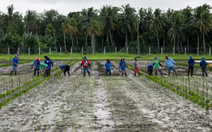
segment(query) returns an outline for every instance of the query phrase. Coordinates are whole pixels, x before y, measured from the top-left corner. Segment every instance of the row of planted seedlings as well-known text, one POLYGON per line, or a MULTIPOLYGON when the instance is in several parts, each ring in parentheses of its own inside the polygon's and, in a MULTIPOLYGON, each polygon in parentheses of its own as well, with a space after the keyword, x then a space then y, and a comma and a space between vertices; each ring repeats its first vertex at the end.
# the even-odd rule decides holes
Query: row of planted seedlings
POLYGON ((152 125, 148 120, 144 118, 142 113, 136 106, 134 101, 126 96, 126 91, 124 90, 126 87, 121 80, 121 83, 119 80, 123 79, 124 78, 114 77, 104 77, 104 82, 108 97, 108 98, 112 112, 112 117, 115 123, 115 127, 116 131, 154 131, 152 127, 150 126, 152 125))
MULTIPOLYGON (((51 89, 53 88, 51 88, 54 83, 58 86, 60 86, 57 88, 61 89, 57 92, 58 94, 58 96, 53 96, 56 97, 57 97, 61 95, 59 91, 63 90, 61 88, 65 85, 63 84, 67 84, 66 82, 70 82, 68 81, 66 80, 69 78, 65 78, 57 76, 58 77, 53 77, 44 83, 46 84, 46 83, 48 84, 47 87, 45 86, 46 91, 47 89, 46 93, 47 91, 46 95, 48 95, 49 89, 51 89), (49 82, 51 83, 48 83, 49 82)), ((33 126, 38 123, 41 117, 39 116, 37 120, 32 122, 34 122, 34 123, 30 125, 30 127, 27 129, 31 129, 28 131, 34 131, 35 129, 36 128, 32 127, 33 126)), ((19 129, 22 130, 22 126, 23 127, 29 122, 27 121, 31 119, 27 118, 28 119, 24 122, 22 122, 19 129)), ((38 90, 36 89, 38 88, 34 89, 35 90, 37 91, 34 93, 36 93, 40 94, 38 93, 44 89, 40 90, 38 90)), ((44 108, 43 114, 40 115, 46 115, 44 114, 45 110, 44 108)), ((75 78, 74 81, 72 80, 71 82, 75 82, 76 80, 75 78)), ((41 87, 42 89, 42 86, 38 86, 36 87, 41 87)), ((29 96, 34 96, 34 94, 32 95, 29 96)), ((50 95, 54 95, 52 94, 54 93, 50 94, 50 95)), ((30 102, 29 100, 26 102, 30 102)), ((43 82, 42 85, 44 85, 43 82)), ((24 101, 23 98, 22 101, 24 101)), ((25 109, 26 111, 28 110, 26 109, 25 109)), ((24 116, 24 111, 23 114, 24 116)), ((71 83, 67 83, 69 84, 71 83)), ((53 90, 49 90, 51 91, 53 90)), ((24 99, 26 99, 25 97, 24 99)), ((72 87, 72 84, 71 85, 72 87)), ((68 87, 69 89, 69 86, 68 87)), ((37 119, 37 116, 36 117, 37 119)))
POLYGON ((199 106, 200 105, 202 105, 202 107, 207 106, 206 109, 208 109, 210 104, 211 106, 212 104, 211 100, 212 96, 212 81, 207 78, 191 77, 184 77, 180 76, 176 77, 177 76, 171 76, 173 77, 166 78, 162 78, 163 80, 167 80, 172 84, 178 84, 178 88, 179 87, 183 88, 183 91, 193 96, 194 95, 199 96, 200 99, 201 97, 205 100, 198 100, 198 98, 191 97, 193 98, 190 99, 194 102, 198 102, 199 106), (197 101, 202 101, 200 102, 197 101))
POLYGON ((60 86, 59 84, 59 91, 54 95, 52 95, 58 99, 54 99, 58 102, 61 103, 58 110, 56 112, 53 118, 52 123, 48 124, 44 124, 45 119, 45 115, 43 115, 37 119, 37 121, 33 124, 34 128, 34 130, 39 131, 37 130, 48 131, 53 126, 55 127, 61 124, 61 121, 58 121, 58 119, 64 118, 64 115, 66 111, 65 107, 67 107, 71 105, 67 102, 69 102, 73 99, 69 97, 74 95, 77 88, 79 88, 79 84, 83 81, 83 78, 81 77, 72 76, 70 77, 63 77, 63 81, 62 79, 60 86), (58 124, 55 123, 58 122, 58 124), (61 114, 62 112, 62 116, 61 114), (40 120, 40 124, 39 122, 40 120))
MULTIPOLYGON (((27 91, 29 91, 25 89, 30 89, 34 87, 46 80, 52 77, 53 76, 46 77, 48 78, 43 79, 43 74, 41 74, 41 75, 29 81, 25 81, 27 82, 22 85, 17 86, 19 87, 13 88, 12 86, 12 89, 7 87, 3 88, 5 89, 3 94, 0 95, 1 102, 0 103, 0 108, 2 108, 2 106, 6 105, 10 100, 16 98, 18 93, 19 97, 21 95, 27 91)), ((72 62, 74 61, 73 60, 69 62, 66 64, 70 64, 70 66, 74 65, 77 61, 72 62)), ((51 70, 52 73, 56 72, 59 68, 54 68, 56 69, 51 70)), ((54 76, 57 76, 60 72, 59 70, 54 76)), ((31 76, 27 77, 30 78, 30 77, 31 76)), ((12 78, 11 81, 13 81, 12 78)), ((26 80, 28 80, 27 78, 26 80)), ((20 82, 19 83, 20 85, 20 82)))
MULTIPOLYGON (((17 87, 19 87, 25 84, 26 83, 31 81, 37 77, 34 77, 32 73, 28 73, 28 74, 19 75, 15 76, 0 76, 0 97, 1 99, 1 95, 7 93, 7 92, 12 90, 17 87)), ((58 67, 51 70, 51 75, 60 68, 58 67)), ((73 61, 69 62, 66 64, 71 64, 72 62, 73 61)), ((43 75, 42 73, 41 77, 43 75)))
MULTIPOLYGON (((207 110, 209 110, 211 105, 212 105, 211 98, 212 95, 208 92, 209 87, 210 87, 212 92, 212 83, 210 84, 207 82, 212 82, 207 79, 203 78, 201 82, 200 79, 201 78, 195 78, 197 79, 195 82, 191 83, 191 78, 179 77, 178 82, 176 80, 177 77, 173 76, 168 78, 154 76, 150 76, 146 75, 147 78, 161 85, 162 86, 167 88, 178 94, 186 99, 188 99, 194 102, 195 103, 197 103, 207 110), (182 84, 181 86, 175 84, 182 84), (193 87, 191 87, 192 85, 193 83, 193 87), (170 81, 167 81, 168 80, 170 81), (191 89, 192 88, 194 89, 191 89)), ((127 64, 128 68, 131 70, 133 70, 133 66, 129 64, 127 64)), ((147 74, 147 71, 141 68, 138 69, 146 74, 147 74)), ((192 78, 192 79, 196 80, 193 78, 192 78)))
MULTIPOLYGON (((169 89, 170 90, 171 90, 175 93, 176 93, 181 96, 194 102, 195 103, 197 103, 207 110, 209 110, 210 106, 210 102, 212 100, 208 98, 204 95, 206 94, 199 94, 198 91, 200 90, 196 90, 197 92, 194 91, 188 88, 192 88, 190 87, 182 87, 178 85, 171 83, 165 79, 159 78, 161 77, 151 76, 145 76, 149 79, 169 89)), ((203 83, 203 89, 205 85, 203 83)), ((207 88, 208 90, 208 87, 207 88)), ((208 93, 207 94, 208 96, 208 93)))
MULTIPOLYGON (((52 78, 47 81, 49 82, 44 82, 49 84, 45 87, 45 91, 42 86, 42 85, 38 86, 37 88, 30 92, 27 96, 33 98, 37 98, 37 96, 42 94, 47 96, 44 97, 48 97, 48 95, 59 98, 55 100, 60 101, 62 100, 64 95, 66 94, 67 90, 77 78, 57 77, 52 77, 52 78), (60 89, 55 93, 51 93, 53 88, 55 88, 60 89), (66 90, 62 89, 62 87, 66 87, 66 90), (32 94, 35 93, 37 94, 32 94)), ((41 115, 36 117, 27 129, 27 131, 35 131, 37 127, 38 129, 43 122, 45 120, 41 117, 44 116, 45 116, 46 109, 43 109, 43 111, 41 115), (38 124, 36 128, 34 127, 37 123, 38 124), (41 123, 38 122, 42 121, 41 122, 41 123)), ((30 117, 26 116, 26 118, 27 118, 25 122, 21 122, 19 129, 19 131, 22 131, 23 127, 27 127, 25 126, 29 123, 30 117)), ((31 100, 26 97, 29 100, 25 101, 23 100, 21 101, 26 102, 30 104, 33 104, 34 100, 31 100)), ((23 112, 19 112, 19 114, 25 115, 25 111, 27 111, 31 109, 32 108, 27 108, 29 109, 24 109, 24 111, 23 112)), ((49 130, 47 129, 51 127, 51 123, 48 128, 45 129, 49 130)), ((51 103, 53 104, 54 102, 52 101, 51 103)), ((57 111, 56 116, 58 113, 57 111)), ((42 84, 44 85, 46 84, 42 84)), ((43 97, 42 99, 44 99, 43 97)), ((54 118, 55 120, 55 117, 54 118)))
POLYGON ((57 126, 57 130, 60 131, 76 131, 76 130, 79 126, 78 127, 79 116, 80 116, 82 112, 82 108, 85 107, 86 100, 88 99, 90 87, 90 77, 87 77, 82 79, 83 81, 79 83, 78 88, 75 90, 73 96, 72 94, 72 98, 68 103, 73 105, 67 105, 66 109, 64 110, 67 112, 65 112, 57 126))

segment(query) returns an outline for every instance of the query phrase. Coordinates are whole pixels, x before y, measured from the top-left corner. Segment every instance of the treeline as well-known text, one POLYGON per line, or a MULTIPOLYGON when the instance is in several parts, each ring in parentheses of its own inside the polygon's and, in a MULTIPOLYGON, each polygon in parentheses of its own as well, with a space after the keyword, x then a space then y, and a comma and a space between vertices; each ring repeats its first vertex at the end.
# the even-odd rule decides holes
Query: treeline
POLYGON ((15 49, 19 47, 24 48, 32 47, 30 48, 46 48, 52 46, 58 51, 61 45, 65 51, 70 50, 66 47, 75 46, 102 46, 113 47, 117 46, 122 47, 131 46, 136 47, 139 51, 138 42, 140 46, 140 49, 150 47, 157 50, 158 54, 160 52, 160 48, 167 49, 171 49, 175 46, 178 53, 183 53, 186 46, 188 51, 199 54, 199 51, 206 53, 206 47, 210 46, 212 41, 211 39, 212 33, 212 15, 210 12, 211 6, 206 4, 199 6, 194 9, 188 6, 187 8, 180 10, 169 9, 165 11, 158 9, 153 10, 152 8, 145 9, 143 8, 137 10, 128 4, 120 7, 104 6, 99 10, 97 10, 92 7, 87 9, 83 9, 79 12, 71 12, 66 16, 60 14, 55 10, 46 10, 41 13, 31 10, 26 11, 24 15, 18 12, 14 12, 14 5, 7 6, 8 10, 6 14, 0 12, 0 43, 1 53, 6 52, 8 47, 15 49))

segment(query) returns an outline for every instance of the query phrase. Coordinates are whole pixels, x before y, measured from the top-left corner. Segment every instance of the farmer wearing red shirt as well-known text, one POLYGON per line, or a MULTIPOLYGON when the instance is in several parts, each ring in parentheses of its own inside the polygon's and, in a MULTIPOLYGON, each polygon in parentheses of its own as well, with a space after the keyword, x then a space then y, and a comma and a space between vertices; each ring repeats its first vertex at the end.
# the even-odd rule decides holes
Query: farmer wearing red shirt
POLYGON ((83 57, 83 59, 81 65, 83 67, 84 71, 84 77, 87 70, 89 76, 90 76, 89 67, 87 66, 90 66, 89 62, 86 57, 83 57))

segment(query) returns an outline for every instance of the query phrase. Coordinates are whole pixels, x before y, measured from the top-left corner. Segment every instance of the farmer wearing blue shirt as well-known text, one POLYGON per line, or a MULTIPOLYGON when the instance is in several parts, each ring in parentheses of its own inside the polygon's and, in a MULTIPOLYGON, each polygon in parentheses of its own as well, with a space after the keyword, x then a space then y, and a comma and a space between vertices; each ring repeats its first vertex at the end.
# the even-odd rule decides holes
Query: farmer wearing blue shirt
POLYGON ((112 66, 109 59, 108 58, 106 64, 105 62, 106 73, 106 77, 108 74, 108 72, 111 77, 111 68, 112 66))
POLYGON ((174 62, 173 59, 169 58, 167 57, 169 56, 165 56, 166 60, 165 61, 165 67, 168 67, 168 74, 170 77, 170 73, 172 69, 177 76, 177 73, 175 69, 173 64, 177 65, 176 64, 175 60, 174 62))
POLYGON ((49 67, 48 71, 47 76, 50 76, 51 69, 51 65, 53 68, 53 63, 50 58, 49 58, 46 56, 44 56, 45 60, 44 63, 46 63, 49 67))
POLYGON ((148 63, 147 70, 150 76, 151 75, 152 75, 154 68, 153 64, 150 63, 149 65, 148 63))
POLYGON ((40 61, 39 57, 36 57, 36 59, 32 65, 32 68, 35 64, 34 72, 34 76, 36 76, 36 72, 37 72, 37 76, 39 76, 39 69, 40 69, 39 65, 40 61))
POLYGON ((126 71, 126 64, 123 57, 122 59, 121 57, 121 62, 119 64, 119 69, 121 69, 122 77, 123 75, 124 73, 126 77, 127 76, 126 71))
POLYGON ((188 62, 188 68, 189 66, 188 73, 188 77, 191 70, 191 77, 193 74, 193 69, 195 62, 195 60, 191 57, 193 56, 190 56, 188 62))
POLYGON ((207 66, 207 62, 206 62, 204 57, 201 58, 200 66, 202 70, 202 75, 204 78, 204 72, 206 76, 208 76, 206 70, 207 66))
POLYGON ((10 74, 11 76, 13 71, 14 71, 16 76, 17 72, 17 71, 19 60, 17 57, 17 55, 15 55, 15 56, 12 60, 12 69, 10 74))

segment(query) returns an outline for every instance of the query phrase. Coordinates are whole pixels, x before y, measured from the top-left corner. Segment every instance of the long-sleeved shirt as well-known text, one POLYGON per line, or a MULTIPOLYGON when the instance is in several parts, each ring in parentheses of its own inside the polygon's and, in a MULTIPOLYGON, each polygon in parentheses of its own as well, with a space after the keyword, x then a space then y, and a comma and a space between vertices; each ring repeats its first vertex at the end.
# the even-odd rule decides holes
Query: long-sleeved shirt
POLYGON ((49 59, 47 59, 43 62, 46 63, 49 67, 50 69, 52 65, 53 67, 53 61, 52 63, 51 59, 47 58, 49 59))
POLYGON ((205 60, 200 62, 200 66, 204 69, 206 69, 207 65, 207 62, 205 60))
POLYGON ((134 68, 138 68, 139 66, 138 62, 136 61, 134 61, 133 66, 134 68))
POLYGON ((16 67, 18 66, 19 61, 18 57, 17 59, 13 58, 12 61, 13 66, 16 67))
POLYGON ((36 59, 32 65, 32 68, 35 64, 35 69, 39 69, 38 62, 36 59))
POLYGON ((173 59, 169 58, 165 60, 165 66, 169 67, 173 67, 174 66, 173 63, 176 64, 174 60, 173 62, 173 59))
POLYGON ((193 68, 195 63, 195 60, 193 59, 189 59, 188 62, 188 66, 191 68, 193 68))

